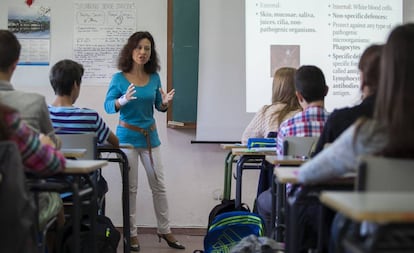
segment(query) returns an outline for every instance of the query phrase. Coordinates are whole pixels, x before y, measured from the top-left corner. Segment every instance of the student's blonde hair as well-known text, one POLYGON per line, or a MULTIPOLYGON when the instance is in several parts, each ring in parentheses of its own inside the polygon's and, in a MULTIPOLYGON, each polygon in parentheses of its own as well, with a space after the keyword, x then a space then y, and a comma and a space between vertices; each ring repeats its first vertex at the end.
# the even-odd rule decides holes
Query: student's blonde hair
POLYGON ((272 104, 279 104, 277 103, 285 104, 285 107, 280 111, 276 111, 274 116, 278 116, 277 117, 280 124, 289 112, 293 111, 302 110, 295 94, 295 90, 294 77, 297 69, 290 67, 283 67, 276 70, 274 74, 273 80, 272 93, 272 104))

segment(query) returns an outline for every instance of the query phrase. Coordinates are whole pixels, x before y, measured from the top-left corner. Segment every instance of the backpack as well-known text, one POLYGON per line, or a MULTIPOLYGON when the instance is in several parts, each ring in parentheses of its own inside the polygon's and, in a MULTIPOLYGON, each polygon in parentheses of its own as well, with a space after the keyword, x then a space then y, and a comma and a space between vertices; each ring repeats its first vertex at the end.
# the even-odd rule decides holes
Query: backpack
MULTIPOLYGON (((97 247, 96 245, 97 252, 102 253, 116 253, 117 249, 120 239, 120 232, 116 229, 111 220, 107 217, 102 215, 98 215, 96 223, 96 239, 97 247)), ((65 225, 63 229, 60 240, 58 240, 58 247, 61 253, 74 253, 73 233, 72 235, 73 227, 70 222, 65 225)), ((89 252, 90 233, 90 229, 88 225, 81 223, 80 234, 80 247, 81 253, 85 253, 89 252)))
MULTIPOLYGON (((210 228, 211 224, 216 217, 218 215, 225 212, 236 211, 238 210, 235 207, 235 201, 234 199, 230 200, 223 199, 221 203, 217 205, 210 211, 209 216, 208 223, 208 227, 206 228, 210 228)), ((240 207, 239 211, 246 211, 250 212, 250 208, 247 205, 247 204, 242 203, 241 208, 240 207)))
POLYGON ((232 211, 219 214, 212 222, 204 239, 204 253, 217 253, 230 252, 231 248, 239 242, 245 237, 251 235, 262 236, 264 232, 264 226, 263 219, 258 215, 254 213, 246 211, 232 211))
POLYGON ((258 236, 263 235, 264 229, 264 224, 262 218, 256 214, 250 212, 250 208, 245 204, 243 203, 238 211, 235 207, 235 199, 232 200, 224 200, 210 211, 208 225, 207 233, 204 239, 204 250, 196 250, 193 252, 217 253, 230 252, 231 247, 235 245, 243 238, 252 234, 258 236))

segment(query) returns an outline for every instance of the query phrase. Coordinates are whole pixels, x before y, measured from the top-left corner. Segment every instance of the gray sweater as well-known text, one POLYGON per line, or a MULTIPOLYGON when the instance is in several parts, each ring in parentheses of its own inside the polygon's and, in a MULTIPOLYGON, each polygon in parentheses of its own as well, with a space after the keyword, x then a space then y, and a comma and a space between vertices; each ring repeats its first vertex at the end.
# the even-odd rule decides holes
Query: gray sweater
MULTIPOLYGON (((36 93, 31 93, 23 91, 15 90, 12 85, 8 81, 0 80, 0 102, 16 110, 20 113, 20 117, 32 128, 36 131, 45 134, 51 133, 53 129, 52 124, 46 102, 44 96, 36 93)), ((50 134, 51 139, 57 144, 56 138, 54 134, 50 134)))

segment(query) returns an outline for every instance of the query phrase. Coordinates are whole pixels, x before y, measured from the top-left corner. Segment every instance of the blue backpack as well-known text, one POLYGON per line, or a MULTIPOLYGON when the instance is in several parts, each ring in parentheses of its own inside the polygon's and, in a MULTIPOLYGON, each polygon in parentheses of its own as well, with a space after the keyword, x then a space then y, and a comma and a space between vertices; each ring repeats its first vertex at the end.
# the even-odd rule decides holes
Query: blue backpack
POLYGON ((245 237, 250 235, 263 236, 264 230, 263 219, 258 215, 254 213, 246 211, 232 211, 226 212, 217 215, 209 226, 207 233, 204 239, 204 253, 225 253, 230 252, 231 248, 234 246, 245 237))

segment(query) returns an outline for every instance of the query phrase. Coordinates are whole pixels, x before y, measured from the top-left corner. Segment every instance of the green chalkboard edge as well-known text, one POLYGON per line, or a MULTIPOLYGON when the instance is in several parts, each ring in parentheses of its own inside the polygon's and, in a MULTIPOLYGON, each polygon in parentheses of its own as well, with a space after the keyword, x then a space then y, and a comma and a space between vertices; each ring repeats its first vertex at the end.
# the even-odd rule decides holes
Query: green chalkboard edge
MULTIPOLYGON (((174 22, 173 17, 173 0, 168 0, 167 26, 167 89, 168 91, 174 88, 173 85, 173 26, 174 22)), ((173 106, 174 100, 171 105, 167 111, 167 127, 174 129, 196 129, 196 122, 181 122, 185 125, 180 126, 168 124, 169 121, 174 121, 173 116, 173 106)))

